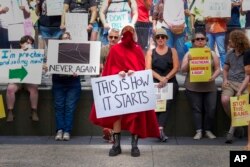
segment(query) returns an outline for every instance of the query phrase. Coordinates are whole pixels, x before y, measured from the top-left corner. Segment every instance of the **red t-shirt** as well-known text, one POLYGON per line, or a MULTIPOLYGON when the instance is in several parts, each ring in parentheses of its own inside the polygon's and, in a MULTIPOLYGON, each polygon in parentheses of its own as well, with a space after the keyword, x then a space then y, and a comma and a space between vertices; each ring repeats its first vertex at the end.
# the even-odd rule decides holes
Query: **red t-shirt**
MULTIPOLYGON (((142 22, 149 22, 149 10, 151 9, 147 9, 146 4, 143 2, 146 0, 136 0, 137 4, 138 12, 138 17, 137 21, 142 22)), ((152 4, 152 0, 147 0, 147 3, 150 7, 152 4)))

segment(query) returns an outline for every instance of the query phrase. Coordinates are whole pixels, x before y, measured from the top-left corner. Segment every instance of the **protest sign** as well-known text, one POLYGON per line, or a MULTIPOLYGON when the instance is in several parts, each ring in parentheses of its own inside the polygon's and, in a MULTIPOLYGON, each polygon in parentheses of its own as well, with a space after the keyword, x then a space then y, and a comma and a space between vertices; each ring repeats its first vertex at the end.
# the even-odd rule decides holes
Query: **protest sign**
POLYGON ((97 75, 99 74, 100 62, 100 58, 101 42, 99 41, 89 41, 67 40, 49 40, 48 51, 47 61, 48 69, 48 73, 55 74, 66 74, 71 75, 75 73, 79 75, 97 75))
POLYGON ((167 100, 169 99, 173 99, 173 83, 168 83, 165 87, 161 88, 158 88, 158 83, 155 83, 154 86, 156 94, 156 98, 157 102, 156 103, 156 107, 155 111, 158 112, 165 112, 166 110, 167 100))
POLYGON ((166 105, 167 107, 167 100, 165 100, 157 99, 156 104, 155 112, 166 112, 166 107, 167 109, 166 105))
POLYGON ((109 23, 110 27, 121 30, 123 27, 129 23, 129 20, 128 13, 124 11, 125 12, 115 12, 107 13, 107 22, 109 23))
POLYGON ((19 41, 21 38, 22 37, 25 35, 24 24, 22 23, 15 23, 13 24, 9 24, 8 27, 8 37, 9 41, 19 41))
POLYGON ((3 118, 5 118, 6 117, 5 112, 5 108, 4 107, 2 95, 0 95, 0 119, 3 118))
POLYGON ((94 101, 96 110, 97 118, 110 117, 108 116, 122 115, 132 113, 145 111, 150 110, 154 110, 156 106, 156 99, 154 89, 154 85, 152 75, 152 70, 146 70, 144 71, 140 71, 136 72, 130 76, 127 76, 123 78, 118 75, 106 76, 107 77, 92 78, 91 83, 94 97, 94 101))
POLYGON ((46 1, 47 5, 47 16, 53 16, 62 15, 63 9, 63 4, 64 0, 48 0, 50 1, 46 1))
POLYGON ((231 1, 229 0, 205 0, 204 3, 204 16, 207 17, 217 17, 215 18, 222 17, 231 17, 231 1))
POLYGON ((250 1, 248 0, 243 0, 242 5, 242 10, 245 11, 249 11, 250 9, 250 1))
POLYGON ((189 52, 190 52, 191 59, 189 63, 190 73, 190 82, 208 82, 211 77, 212 73, 211 64, 211 52, 209 48, 191 48, 189 52))
POLYGON ((41 82, 42 68, 44 56, 44 50, 32 49, 25 51, 21 49, 1 49, 0 52, 0 79, 1 83, 27 83, 40 84, 41 82))
POLYGON ((165 86, 162 88, 158 88, 158 83, 155 83, 154 85, 156 94, 156 98, 159 99, 166 100, 173 99, 173 83, 167 83, 166 86, 165 86))
POLYGON ((249 121, 250 121, 250 111, 249 98, 249 94, 244 94, 244 95, 237 97, 230 97, 230 106, 231 110, 232 126, 236 127, 239 126, 247 126, 249 121))
POLYGON ((70 32, 72 40, 79 40, 88 41, 88 35, 87 31, 88 21, 88 14, 86 13, 66 13, 66 29, 69 33, 70 32))

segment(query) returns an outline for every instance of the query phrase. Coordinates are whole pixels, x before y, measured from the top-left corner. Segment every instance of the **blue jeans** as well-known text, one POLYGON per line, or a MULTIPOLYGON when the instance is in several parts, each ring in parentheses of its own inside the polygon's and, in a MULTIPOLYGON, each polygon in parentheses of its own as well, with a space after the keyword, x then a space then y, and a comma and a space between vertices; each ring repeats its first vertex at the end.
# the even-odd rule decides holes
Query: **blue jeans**
POLYGON ((64 130, 62 131, 71 133, 73 125, 73 118, 77 105, 77 103, 80 97, 81 91, 80 77, 69 77, 67 76, 61 77, 57 75, 53 75, 52 79, 53 83, 52 90, 54 98, 54 104, 56 119, 56 130, 64 130))
POLYGON ((55 39, 59 39, 62 34, 63 34, 63 30, 60 29, 60 27, 47 27, 40 25, 39 27, 39 31, 41 35, 44 39, 52 39, 50 38, 55 39))
POLYGON ((218 50, 220 58, 220 63, 222 68, 223 68, 225 60, 226 55, 225 44, 225 33, 221 32, 223 33, 207 33, 208 43, 209 48, 212 48, 210 49, 215 50, 215 43, 216 43, 218 50))
POLYGON ((175 48, 177 51, 180 63, 181 61, 182 63, 182 60, 185 54, 185 45, 184 47, 185 41, 185 31, 182 33, 177 35, 172 33, 169 29, 165 28, 164 28, 166 31, 168 36, 167 45, 172 48, 175 48))
POLYGON ((194 118, 195 126, 196 130, 204 129, 205 130, 211 130, 213 125, 214 118, 216 110, 217 95, 217 91, 209 92, 197 92, 191 91, 186 89, 186 94, 190 104, 191 104, 191 106, 194 118), (204 126, 202 126, 202 116, 204 113, 204 126))

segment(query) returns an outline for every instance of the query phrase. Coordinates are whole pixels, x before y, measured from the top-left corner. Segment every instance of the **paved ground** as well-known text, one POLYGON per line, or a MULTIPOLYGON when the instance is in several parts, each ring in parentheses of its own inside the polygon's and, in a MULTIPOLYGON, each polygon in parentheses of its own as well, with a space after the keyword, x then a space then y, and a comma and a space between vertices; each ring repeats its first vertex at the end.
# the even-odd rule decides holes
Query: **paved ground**
POLYGON ((236 140, 233 145, 228 145, 224 144, 224 138, 218 138, 214 140, 211 140, 204 138, 199 141, 195 141, 190 137, 186 137, 170 138, 167 143, 161 143, 156 139, 152 138, 141 140, 139 140, 139 147, 141 151, 141 157, 135 158, 130 156, 130 136, 122 137, 122 154, 116 157, 108 157, 108 151, 111 147, 111 144, 104 142, 100 136, 94 137, 89 136, 85 137, 74 137, 69 141, 54 141, 54 138, 49 136, 42 137, 38 136, 27 137, 5 136, 0 136, 0 167, 211 167, 229 167, 229 156, 230 150, 242 150, 244 145, 246 144, 246 138, 236 140))

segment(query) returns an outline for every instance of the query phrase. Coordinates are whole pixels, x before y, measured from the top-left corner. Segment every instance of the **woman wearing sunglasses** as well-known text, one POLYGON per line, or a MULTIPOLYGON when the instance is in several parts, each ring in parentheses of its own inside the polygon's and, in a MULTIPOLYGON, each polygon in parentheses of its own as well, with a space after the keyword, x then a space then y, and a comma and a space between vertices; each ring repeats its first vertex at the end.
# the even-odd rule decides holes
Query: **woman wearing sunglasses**
MULTIPOLYGON (((158 83, 158 88, 162 88, 163 87, 168 83, 173 83, 173 99, 175 99, 176 95, 178 92, 178 84, 175 76, 178 70, 179 66, 179 62, 178 58, 177 51, 173 48, 168 47, 166 44, 168 37, 166 32, 164 29, 160 28, 161 29, 157 29, 154 38, 156 42, 156 48, 148 51, 146 57, 146 69, 151 69, 153 70, 153 74, 154 82, 158 83)), ((173 103, 173 100, 168 100, 167 103, 166 111, 164 112, 156 112, 157 117, 158 121, 160 135, 160 139, 162 142, 166 142, 168 138, 164 133, 164 128, 166 125, 168 114, 170 111, 171 107, 173 103)))
MULTIPOLYGON (((182 62, 181 69, 183 72, 187 72, 187 74, 184 85, 186 89, 186 94, 192 109, 193 114, 195 123, 196 133, 193 139, 198 140, 202 138, 203 134, 203 129, 205 132, 205 136, 211 139, 217 138, 211 131, 213 124, 214 117, 216 109, 217 94, 217 90, 215 80, 220 73, 220 66, 219 59, 215 52, 211 51, 211 61, 212 71, 211 78, 206 82, 190 82, 190 70, 189 66, 191 59, 190 52, 187 52, 182 62), (202 122, 202 115, 204 115, 204 122, 202 122)), ((207 39, 205 33, 201 32, 196 32, 193 37, 192 42, 194 48, 205 48, 207 44, 207 39)))

